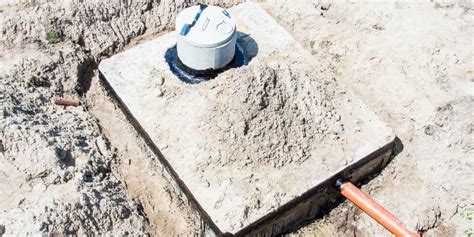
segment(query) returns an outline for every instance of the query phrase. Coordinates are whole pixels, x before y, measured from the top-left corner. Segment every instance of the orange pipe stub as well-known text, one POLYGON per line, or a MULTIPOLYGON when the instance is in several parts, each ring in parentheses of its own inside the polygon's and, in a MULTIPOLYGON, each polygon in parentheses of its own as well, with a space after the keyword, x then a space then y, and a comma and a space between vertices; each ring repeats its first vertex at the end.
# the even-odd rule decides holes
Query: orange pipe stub
POLYGON ((350 182, 345 182, 340 185, 340 190, 341 194, 349 200, 375 220, 383 226, 389 231, 396 236, 421 236, 416 232, 407 228, 401 221, 375 201, 369 196, 363 192, 358 188, 350 182))
POLYGON ((72 99, 68 98, 56 97, 53 99, 53 103, 57 105, 70 106, 79 106, 80 103, 79 100, 72 99))

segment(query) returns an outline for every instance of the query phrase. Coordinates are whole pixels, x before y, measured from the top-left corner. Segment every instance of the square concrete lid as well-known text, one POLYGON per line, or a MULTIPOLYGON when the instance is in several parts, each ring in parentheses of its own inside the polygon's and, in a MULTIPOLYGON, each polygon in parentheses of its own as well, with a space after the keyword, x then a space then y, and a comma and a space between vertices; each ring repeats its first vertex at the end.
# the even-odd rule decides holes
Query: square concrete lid
MULTIPOLYGON (((218 171, 211 170, 204 173, 196 173, 199 161, 193 157, 186 157, 188 140, 192 138, 192 132, 181 125, 192 121, 199 108, 206 111, 206 97, 195 91, 193 95, 185 95, 174 100, 186 100, 185 96, 193 98, 192 102, 175 104, 159 96, 158 80, 150 80, 156 72, 163 73, 173 77, 164 58, 167 49, 176 44, 176 33, 169 33, 104 60, 99 64, 99 69, 116 94, 159 149, 164 142, 167 146, 160 151, 202 207, 222 232, 234 233, 284 204, 325 180, 329 176, 343 169, 346 165, 335 165, 323 170, 313 169, 321 162, 320 158, 339 160, 348 156, 353 157, 352 164, 394 140, 395 136, 391 128, 377 117, 363 102, 349 92, 336 99, 338 113, 347 125, 346 132, 350 134, 345 144, 337 144, 330 141, 315 152, 315 156, 300 165, 286 166, 279 170, 268 167, 263 168, 257 173, 239 169, 233 166, 223 167, 218 171), (262 205, 259 209, 251 210, 249 215, 250 200, 256 195, 256 188, 260 189, 262 205), (174 141, 163 141, 161 136, 163 129, 173 130, 174 141), (207 185, 203 180, 215 180, 217 173, 225 173, 225 177, 231 177, 232 182, 227 179, 218 180, 212 185, 207 185), (248 185, 244 179, 252 174, 260 180, 248 185), (357 132, 355 126, 359 121, 363 129, 357 132), (181 106, 181 110, 171 109, 166 106, 181 106), (282 193, 286 194, 282 198, 277 195, 282 193)), ((256 3, 245 3, 228 9, 246 35, 250 34, 258 45, 257 58, 277 51, 281 51, 297 55, 310 61, 315 59, 302 46, 256 3)), ((180 83, 177 79, 171 83, 180 83)), ((245 44, 245 38, 240 42, 245 44)))

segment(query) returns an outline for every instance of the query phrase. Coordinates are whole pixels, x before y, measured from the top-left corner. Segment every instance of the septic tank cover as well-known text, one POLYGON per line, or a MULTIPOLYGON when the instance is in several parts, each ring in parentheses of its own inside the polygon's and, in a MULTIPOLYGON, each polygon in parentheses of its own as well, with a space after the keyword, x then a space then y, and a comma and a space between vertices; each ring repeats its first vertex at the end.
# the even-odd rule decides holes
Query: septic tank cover
POLYGON ((227 41, 231 40, 234 35, 236 29, 234 21, 226 10, 216 6, 213 6, 201 4, 196 6, 190 7, 184 10, 177 16, 176 23, 176 28, 181 37, 182 37, 189 43, 195 46, 208 48, 219 46, 226 43, 227 41))

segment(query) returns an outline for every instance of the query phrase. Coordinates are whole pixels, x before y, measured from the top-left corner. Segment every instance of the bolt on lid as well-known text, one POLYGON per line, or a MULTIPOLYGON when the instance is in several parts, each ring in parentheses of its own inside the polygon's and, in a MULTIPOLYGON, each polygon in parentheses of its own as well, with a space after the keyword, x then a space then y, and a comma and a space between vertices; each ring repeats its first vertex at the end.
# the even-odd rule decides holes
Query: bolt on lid
POLYGON ((185 9, 179 13, 176 19, 176 30, 180 37, 192 45, 199 47, 206 47, 204 48, 216 47, 226 43, 231 40, 236 30, 235 22, 226 10, 216 6, 204 5, 201 4, 196 6, 190 7, 185 9))

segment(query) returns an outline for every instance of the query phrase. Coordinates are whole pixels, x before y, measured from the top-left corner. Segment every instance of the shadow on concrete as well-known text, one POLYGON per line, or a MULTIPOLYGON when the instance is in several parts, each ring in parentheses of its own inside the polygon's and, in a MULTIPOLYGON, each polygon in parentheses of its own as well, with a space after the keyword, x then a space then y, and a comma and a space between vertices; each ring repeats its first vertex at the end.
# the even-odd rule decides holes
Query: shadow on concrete
POLYGON ((242 49, 244 53, 244 55, 246 59, 246 65, 256 56, 258 55, 259 49, 257 42, 254 39, 251 35, 243 32, 238 31, 238 36, 237 43, 242 49))

